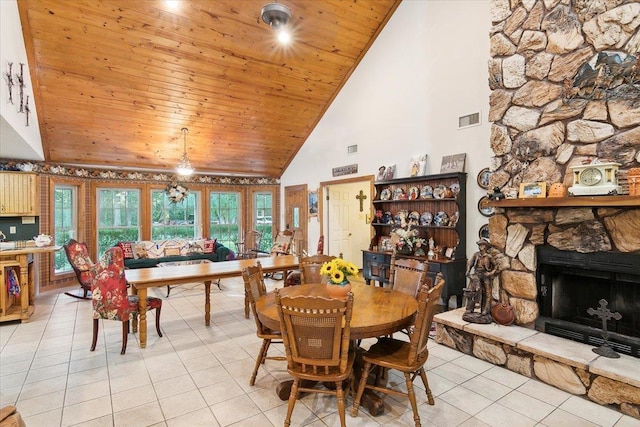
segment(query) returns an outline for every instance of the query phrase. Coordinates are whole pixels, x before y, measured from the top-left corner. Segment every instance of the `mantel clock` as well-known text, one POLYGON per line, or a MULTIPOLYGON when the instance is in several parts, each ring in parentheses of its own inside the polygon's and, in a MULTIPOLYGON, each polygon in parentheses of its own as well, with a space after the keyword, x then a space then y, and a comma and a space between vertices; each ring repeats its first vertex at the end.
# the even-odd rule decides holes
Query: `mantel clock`
POLYGON ((573 185, 568 190, 568 194, 571 196, 612 195, 621 194, 621 187, 618 183, 618 173, 619 163, 611 162, 606 163, 594 163, 583 165, 571 166, 573 173, 573 185))

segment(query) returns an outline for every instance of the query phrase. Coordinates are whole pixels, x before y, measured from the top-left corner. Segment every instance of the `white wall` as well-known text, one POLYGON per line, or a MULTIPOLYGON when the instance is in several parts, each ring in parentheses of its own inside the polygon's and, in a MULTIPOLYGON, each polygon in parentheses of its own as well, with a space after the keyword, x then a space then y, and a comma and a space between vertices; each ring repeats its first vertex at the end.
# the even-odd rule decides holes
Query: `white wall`
POLYGON ((0 62, 3 79, 0 90, 0 158, 44 160, 44 156, 38 122, 27 58, 16 0, 0 0, 0 62), (16 76, 20 71, 20 63, 24 63, 23 74, 25 83, 24 96, 29 96, 29 106, 30 110, 29 123, 27 128, 25 114, 18 112, 20 103, 18 82, 16 76), (13 96, 13 104, 8 103, 9 96, 6 77, 5 75, 8 71, 8 62, 13 62, 12 73, 15 85, 12 92, 13 96))
MULTIPOLYGON (((409 176, 410 158, 425 153, 429 155, 427 173, 439 173, 442 155, 467 153, 467 254, 475 253, 479 227, 488 221, 476 210, 477 201, 487 192, 476 185, 476 176, 481 169, 489 166, 491 153, 489 142, 490 124, 486 122, 489 102, 488 72, 490 19, 489 0, 404 0, 323 117, 282 177, 282 187, 307 183, 310 190, 317 188, 322 181, 375 174, 381 165, 397 164, 396 178, 409 176), (481 125, 458 130, 458 116, 481 112, 481 125), (358 163, 358 174, 332 178, 332 168, 358 163), (358 154, 347 156, 347 145, 358 144, 358 154)), ((312 218, 309 225, 309 251, 314 250, 321 229, 316 217, 312 218)))

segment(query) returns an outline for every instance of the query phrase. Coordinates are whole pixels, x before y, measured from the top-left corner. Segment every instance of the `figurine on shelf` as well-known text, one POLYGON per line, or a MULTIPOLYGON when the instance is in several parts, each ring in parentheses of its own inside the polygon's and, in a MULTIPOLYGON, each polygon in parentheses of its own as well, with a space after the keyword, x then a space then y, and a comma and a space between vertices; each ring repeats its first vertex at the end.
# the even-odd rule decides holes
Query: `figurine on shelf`
POLYGON ((490 313, 492 299, 491 295, 492 279, 497 271, 497 265, 493 257, 488 251, 490 247, 490 243, 484 239, 480 239, 477 243, 479 250, 471 256, 467 264, 467 269, 466 276, 471 280, 466 291, 470 297, 474 298, 474 302, 468 302, 466 311, 463 315, 463 320, 475 323, 491 323, 493 320, 490 313), (480 302, 481 313, 475 313, 475 306, 476 302, 480 302), (480 287, 482 290, 482 297, 478 296, 474 296, 474 290, 477 286, 478 290, 477 293, 480 294, 480 287))
POLYGON ((422 257, 426 256, 423 246, 423 243, 424 239, 416 239, 415 245, 414 256, 417 256, 422 257))
POLYGON ((433 238, 429 238, 429 249, 427 255, 429 260, 433 260, 435 257, 435 243, 433 238))
POLYGON ((492 193, 488 193, 489 200, 493 200, 498 201, 506 198, 505 194, 501 191, 499 187, 495 186, 492 193))

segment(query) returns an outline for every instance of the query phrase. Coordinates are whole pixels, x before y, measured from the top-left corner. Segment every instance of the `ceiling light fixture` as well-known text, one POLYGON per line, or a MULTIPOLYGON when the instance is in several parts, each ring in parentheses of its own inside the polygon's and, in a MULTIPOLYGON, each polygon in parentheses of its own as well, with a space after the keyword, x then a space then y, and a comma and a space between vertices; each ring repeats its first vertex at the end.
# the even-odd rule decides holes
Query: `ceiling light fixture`
POLYGON ((183 154, 179 163, 176 170, 179 175, 186 176, 191 175, 194 171, 189 160, 187 156, 186 149, 186 136, 188 132, 188 128, 182 128, 181 130, 183 133, 184 137, 183 154))
POLYGON ((289 8, 281 4, 277 3, 269 3, 262 8, 261 13, 261 19, 271 27, 276 30, 283 26, 287 25, 291 17, 291 12, 289 8))
POLYGON ((267 23, 270 27, 278 32, 278 40, 283 44, 288 44, 291 38, 286 27, 291 18, 291 12, 289 8, 279 3, 269 3, 264 6, 261 11, 261 18, 263 22, 267 23))

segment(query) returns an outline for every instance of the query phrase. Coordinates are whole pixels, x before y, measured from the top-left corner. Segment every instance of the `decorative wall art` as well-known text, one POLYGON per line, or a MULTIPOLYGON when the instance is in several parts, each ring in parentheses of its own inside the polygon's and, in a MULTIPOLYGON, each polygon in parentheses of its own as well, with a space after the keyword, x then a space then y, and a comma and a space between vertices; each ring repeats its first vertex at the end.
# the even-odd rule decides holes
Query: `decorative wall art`
POLYGON ((7 62, 7 71, 3 74, 7 85, 8 98, 6 103, 10 104, 14 104, 13 95, 13 87, 16 86, 16 81, 19 88, 20 105, 19 106, 18 113, 24 113, 26 116, 26 121, 25 126, 29 127, 29 117, 30 113, 29 100, 29 96, 25 94, 25 88, 24 63, 20 63, 20 71, 14 75, 12 71, 13 62, 7 62))
POLYGON ((466 156, 466 152, 458 154, 443 156, 441 166, 440 173, 464 172, 466 156))
POLYGON ((15 84, 12 74, 12 67, 13 63, 8 61, 7 65, 8 71, 4 73, 4 77, 6 81, 8 94, 8 103, 13 104, 13 87, 15 84))
POLYGON ((317 217, 318 215, 318 192, 317 190, 315 191, 310 191, 309 194, 309 216, 312 217, 317 217))

